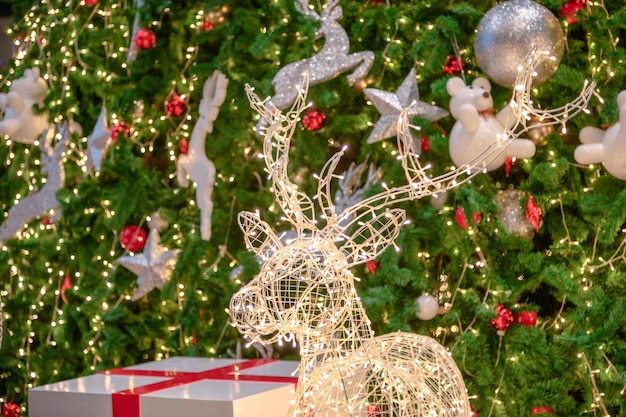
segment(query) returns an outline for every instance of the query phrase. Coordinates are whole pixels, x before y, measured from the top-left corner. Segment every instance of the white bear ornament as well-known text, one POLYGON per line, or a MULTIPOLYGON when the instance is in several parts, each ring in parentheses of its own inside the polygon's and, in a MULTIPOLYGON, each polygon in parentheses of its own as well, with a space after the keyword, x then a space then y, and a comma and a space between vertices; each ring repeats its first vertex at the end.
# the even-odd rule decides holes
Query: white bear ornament
MULTIPOLYGON (((491 95, 491 84, 487 79, 480 77, 475 79, 470 85, 466 85, 464 81, 458 77, 450 78, 446 85, 447 92, 451 97, 449 108, 451 114, 456 120, 449 137, 449 151, 452 160, 457 167, 461 167, 476 158, 490 146, 505 137, 505 132, 515 125, 516 119, 512 108, 509 104, 494 116, 493 99, 491 95)), ((513 139, 507 147, 493 159, 484 169, 490 171, 500 168, 508 157, 521 158, 530 158, 535 155, 536 148, 534 143, 527 139, 513 139)))
POLYGON ((579 138, 582 144, 577 147, 574 154, 574 158, 578 163, 587 165, 601 162, 609 173, 620 180, 626 180, 626 90, 622 90, 617 97, 617 101, 619 112, 619 121, 607 129, 606 131, 595 127, 589 126, 582 128, 579 134, 579 138))
POLYGON ((0 136, 8 135, 13 141, 28 144, 32 144, 41 137, 43 131, 47 129, 48 125, 48 117, 47 113, 39 113, 33 110, 34 106, 42 107, 47 91, 47 85, 44 79, 40 77, 39 68, 36 67, 31 69, 26 69, 22 77, 13 81, 7 94, 0 93, 0 112, 3 112, 3 117, 0 121, 0 136))

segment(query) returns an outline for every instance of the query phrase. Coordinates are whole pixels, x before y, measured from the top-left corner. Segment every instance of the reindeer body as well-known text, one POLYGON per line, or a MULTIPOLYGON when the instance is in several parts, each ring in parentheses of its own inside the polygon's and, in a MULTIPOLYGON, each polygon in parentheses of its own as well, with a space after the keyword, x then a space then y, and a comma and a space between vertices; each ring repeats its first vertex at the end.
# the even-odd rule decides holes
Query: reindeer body
POLYGON ((242 335, 253 343, 267 344, 293 340, 299 344, 301 361, 295 399, 288 417, 469 417, 471 412, 463 379, 449 352, 430 337, 402 332, 379 336, 375 336, 356 290, 350 268, 375 258, 393 243, 405 221, 405 211, 388 207, 400 202, 442 193, 470 179, 500 155, 506 146, 530 128, 525 122, 535 115, 547 125, 561 123, 584 108, 595 86, 592 82, 577 101, 557 110, 534 110, 529 94, 533 70, 538 61, 529 59, 517 84, 525 86, 515 90, 516 105, 512 107, 517 124, 506 130, 503 140, 493 144, 465 166, 436 177, 431 177, 419 161, 408 125, 408 108, 402 111, 398 124, 398 149, 408 183, 366 198, 340 212, 336 211, 331 198, 331 183, 343 151, 333 155, 320 172, 315 206, 312 199, 289 180, 287 171, 290 143, 300 116, 305 107, 307 80, 305 75, 292 109, 284 115, 259 99, 249 86, 247 91, 252 107, 269 123, 263 142, 263 154, 277 204, 294 231, 289 240, 281 239, 256 213, 240 212, 238 219, 247 246, 263 262, 259 274, 232 296, 229 310, 232 321, 242 335), (315 212, 317 206, 326 225, 320 229, 315 212), (524 129, 516 134, 512 129, 521 124, 524 129))

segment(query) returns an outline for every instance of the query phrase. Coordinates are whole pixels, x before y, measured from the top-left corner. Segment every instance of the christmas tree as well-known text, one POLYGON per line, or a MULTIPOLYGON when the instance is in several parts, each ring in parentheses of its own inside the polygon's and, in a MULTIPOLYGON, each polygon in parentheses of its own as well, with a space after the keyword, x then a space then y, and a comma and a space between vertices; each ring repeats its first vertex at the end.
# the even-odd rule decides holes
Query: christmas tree
POLYGON ((559 57, 540 70, 531 96, 536 108, 555 109, 575 100, 586 80, 597 82, 587 111, 551 128, 534 119, 520 147, 533 155, 515 154, 444 194, 397 204, 408 218, 392 248, 354 269, 360 298, 377 335, 401 331, 432 336, 448 349, 462 373, 475 416, 576 415, 626 416, 626 296, 625 251, 626 193, 620 123, 626 85, 621 69, 625 57, 626 13, 622 1, 542 0, 435 2, 343 1, 334 7, 283 0, 256 2, 138 0, 134 3, 108 0, 42 1, 19 0, 12 2, 14 54, 0 77, 1 187, 0 265, 3 336, 0 351, 0 400, 6 415, 26 415, 28 388, 103 370, 173 356, 268 356, 294 359, 298 352, 289 346, 253 347, 233 327, 227 310, 232 295, 260 271, 259 259, 247 249, 236 219, 239 211, 257 211, 276 233, 289 232, 291 226, 274 199, 262 156, 263 121, 249 105, 244 84, 285 112, 301 73, 295 63, 331 56, 314 69, 307 100, 311 102, 293 135, 289 163, 290 180, 307 196, 316 195, 317 175, 331 156, 346 148, 335 172, 345 172, 344 181, 333 182, 336 206, 349 207, 360 199, 406 182, 394 140, 399 109, 415 105, 411 117, 416 143, 433 176, 450 172, 479 147, 455 148, 453 128, 459 117, 450 100, 468 85, 489 89, 496 115, 510 102, 513 86, 500 68, 516 71, 515 54, 528 48, 550 22, 549 44, 560 50, 559 57), (518 28, 531 8, 536 25, 518 28))

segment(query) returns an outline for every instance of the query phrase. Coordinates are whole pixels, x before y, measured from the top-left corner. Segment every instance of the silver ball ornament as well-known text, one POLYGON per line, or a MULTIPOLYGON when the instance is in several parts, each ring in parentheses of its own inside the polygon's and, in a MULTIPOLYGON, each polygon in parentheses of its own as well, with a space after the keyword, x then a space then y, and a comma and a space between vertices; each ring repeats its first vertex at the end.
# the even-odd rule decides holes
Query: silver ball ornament
POLYGON ((511 0, 500 3, 488 11, 480 21, 474 41, 474 51, 477 62, 482 71, 488 75, 492 81, 502 86, 512 88, 515 83, 518 73, 518 67, 531 51, 536 47, 538 52, 546 52, 553 58, 543 60, 536 68, 532 84, 536 86, 544 82, 555 73, 561 60, 565 44, 565 36, 557 18, 545 7, 531 0, 511 0))
POLYGON ((527 193, 516 189, 500 190, 496 196, 495 200, 500 209, 497 214, 497 218, 508 232, 516 236, 527 239, 532 239, 535 234, 534 228, 525 215, 525 211, 522 207, 521 201, 527 197, 527 193))
POLYGON ((417 317, 422 320, 430 320, 437 316, 439 309, 439 304, 436 298, 430 295, 424 294, 417 298, 416 303, 418 310, 416 313, 417 317))

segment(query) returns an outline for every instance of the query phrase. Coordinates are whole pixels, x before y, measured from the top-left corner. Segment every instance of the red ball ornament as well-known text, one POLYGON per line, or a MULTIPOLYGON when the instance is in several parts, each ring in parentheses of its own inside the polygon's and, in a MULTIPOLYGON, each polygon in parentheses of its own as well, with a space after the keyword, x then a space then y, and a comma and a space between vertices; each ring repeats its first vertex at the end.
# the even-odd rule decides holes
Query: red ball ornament
POLYGON ((547 413, 553 413, 554 411, 552 407, 548 405, 549 406, 545 406, 533 407, 531 410, 532 415, 535 415, 547 413))
POLYGON ((166 111, 168 116, 179 117, 186 111, 187 105, 186 101, 182 97, 175 93, 174 93, 172 97, 166 104, 166 111))
POLYGON ((214 29, 214 24, 211 22, 207 20, 206 19, 203 23, 203 27, 204 31, 209 31, 213 29, 214 29))
POLYGON ((84 0, 85 5, 90 5, 88 6, 94 5, 98 3, 98 0, 84 0))
POLYGON ((2 411, 2 416, 5 417, 19 417, 20 415, 20 406, 12 401, 10 401, 6 403, 5 404, 2 411))
POLYGON ((306 129, 310 131, 316 131, 322 128, 325 120, 326 116, 323 112, 317 109, 313 109, 305 114, 303 117, 303 123, 306 129))
POLYGON ((503 336, 506 330, 512 325, 515 320, 512 311, 506 307, 501 303, 494 309, 497 313, 497 317, 491 320, 491 324, 497 331, 498 335, 503 336))
POLYGON ((367 269, 369 273, 374 274, 379 266, 381 265, 372 260, 370 260, 366 262, 366 269, 367 269))
POLYGON ((508 178, 510 174, 510 172, 512 168, 515 164, 515 162, 512 157, 507 157, 504 162, 505 174, 506 178, 508 178))
POLYGON ((150 30, 146 28, 141 28, 137 33, 134 40, 135 43, 138 48, 144 50, 150 49, 154 47, 156 43, 156 37, 155 33, 150 30))
POLYGON ((183 154, 187 155, 188 153, 188 141, 185 139, 181 139, 180 142, 180 153, 183 154))
POLYGON ((420 139, 421 145, 421 151, 424 152, 429 152, 431 149, 430 142, 430 138, 424 135, 422 135, 420 139))
POLYGON ((136 252, 140 250, 144 247, 146 240, 146 232, 141 228, 137 226, 131 225, 132 226, 127 226, 122 229, 120 235, 120 244, 124 249, 132 252, 136 252))
POLYGON ((537 313, 533 311, 522 311, 517 314, 516 318, 516 322, 519 324, 526 326, 533 327, 536 325, 537 321, 537 313))
POLYGON ((119 138, 120 133, 123 133, 125 137, 129 137, 131 133, 131 131, 130 126, 126 123, 122 121, 119 121, 118 123, 111 128, 111 137, 113 142, 116 142, 119 138))
POLYGON ((571 0, 564 4, 561 9, 559 13, 560 16, 566 18, 569 24, 574 24, 578 22, 578 21, 575 15, 578 11, 583 9, 586 4, 586 0, 571 0))

